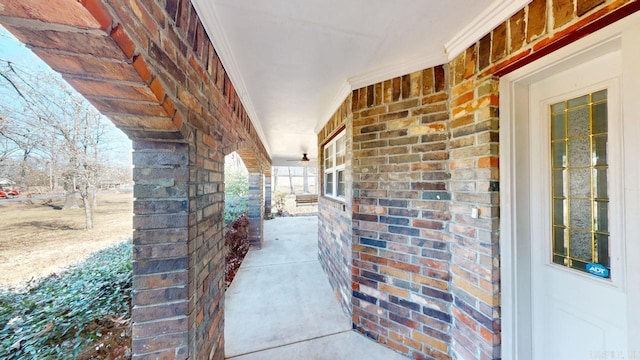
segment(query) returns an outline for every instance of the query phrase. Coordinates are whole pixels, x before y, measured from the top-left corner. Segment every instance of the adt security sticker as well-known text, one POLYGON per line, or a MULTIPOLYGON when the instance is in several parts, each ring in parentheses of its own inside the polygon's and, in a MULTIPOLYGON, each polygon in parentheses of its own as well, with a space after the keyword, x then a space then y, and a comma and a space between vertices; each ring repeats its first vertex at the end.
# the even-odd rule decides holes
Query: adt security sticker
POLYGON ((601 264, 597 263, 588 263, 586 266, 586 270, 590 273, 599 277, 606 278, 610 277, 609 276, 609 271, 606 267, 601 264))

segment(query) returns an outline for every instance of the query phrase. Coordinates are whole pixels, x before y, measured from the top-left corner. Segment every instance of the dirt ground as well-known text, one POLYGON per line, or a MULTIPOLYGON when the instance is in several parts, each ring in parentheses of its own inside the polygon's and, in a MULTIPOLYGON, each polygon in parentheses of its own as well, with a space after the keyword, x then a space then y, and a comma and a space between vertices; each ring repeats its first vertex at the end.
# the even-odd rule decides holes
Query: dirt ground
MULTIPOLYGON (((91 253, 132 237, 133 193, 110 192, 99 194, 93 230, 84 230, 84 208, 61 210, 64 199, 60 197, 47 204, 44 200, 22 198, 18 201, 12 202, 0 199, 0 286, 17 286, 32 278, 36 278, 59 272, 67 266, 83 260, 91 253)), ((317 214, 317 205, 295 206, 295 195, 288 195, 286 201, 285 210, 289 216, 317 214)))
POLYGON ((65 198, 57 198, 47 204, 44 200, 23 198, 21 202, 11 202, 0 199, 0 286, 16 286, 30 279, 44 276, 58 272, 69 265, 83 260, 91 253, 132 237, 133 197, 132 193, 111 192, 99 194, 94 216, 94 230, 84 230, 84 208, 60 210, 65 198))

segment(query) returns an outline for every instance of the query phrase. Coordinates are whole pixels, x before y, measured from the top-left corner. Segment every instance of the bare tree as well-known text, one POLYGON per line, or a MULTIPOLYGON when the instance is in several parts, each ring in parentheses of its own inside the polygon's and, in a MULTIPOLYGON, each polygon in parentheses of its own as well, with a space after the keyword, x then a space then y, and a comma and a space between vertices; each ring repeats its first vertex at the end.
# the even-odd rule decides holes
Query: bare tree
POLYGON ((288 171, 288 175, 290 188, 290 194, 294 194, 295 192, 293 181, 293 176, 291 171, 291 167, 287 167, 288 171))
POLYGON ((22 126, 16 126, 12 121, 5 117, 0 117, 2 123, 0 126, 0 136, 3 140, 3 146, 4 150, 0 160, 4 160, 9 157, 22 159, 19 163, 19 186, 24 187, 27 173, 28 161, 37 151, 40 140, 36 132, 31 132, 27 130, 22 126))
POLYGON ((56 122, 49 124, 63 141, 62 148, 68 160, 65 175, 65 186, 67 199, 64 204, 72 206, 77 192, 80 196, 84 206, 87 229, 91 229, 93 225, 93 208, 95 204, 95 194, 98 187, 98 172, 100 171, 99 152, 104 135, 104 126, 101 122, 99 114, 86 103, 77 98, 73 102, 73 112, 68 122, 56 122))
MULTIPOLYGON (((4 117, 0 129, 0 137, 11 144, 14 151, 19 151, 22 157, 22 163, 25 167, 30 158, 35 156, 45 159, 49 167, 49 183, 52 188, 59 177, 63 180, 66 198, 65 208, 77 207, 76 196, 79 194, 84 206, 86 220, 85 227, 90 230, 93 226, 93 209, 95 205, 95 195, 101 169, 101 154, 106 143, 105 120, 89 103, 71 89, 60 77, 42 72, 30 72, 10 62, 0 60, 0 89, 11 94, 21 100, 0 102, 0 113, 4 117), (36 86, 45 79, 48 86, 36 86)), ((27 178, 25 169, 20 177, 23 181, 27 178)))

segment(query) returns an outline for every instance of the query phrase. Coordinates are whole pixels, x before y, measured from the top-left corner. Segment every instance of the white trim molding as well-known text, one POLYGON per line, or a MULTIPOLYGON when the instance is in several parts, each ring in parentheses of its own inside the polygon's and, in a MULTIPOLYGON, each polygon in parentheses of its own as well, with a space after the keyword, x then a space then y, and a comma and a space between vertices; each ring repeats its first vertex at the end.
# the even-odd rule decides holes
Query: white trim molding
POLYGON ((336 111, 340 107, 347 97, 352 91, 351 85, 345 80, 340 89, 335 96, 328 107, 327 112, 323 116, 319 118, 314 129, 316 135, 322 130, 322 129, 329 121, 336 111))
POLYGON ((436 54, 407 60, 396 64, 382 67, 348 78, 347 82, 351 85, 352 89, 357 89, 374 84, 400 76, 446 63, 448 59, 442 54, 436 54))
POLYGON ((330 119, 346 98, 354 89, 357 89, 408 74, 446 63, 447 59, 444 55, 435 55, 422 57, 403 62, 398 64, 382 67, 351 77, 345 81, 329 106, 329 110, 325 115, 320 118, 314 130, 317 135, 330 119))
POLYGON ((235 89, 247 114, 269 156, 271 156, 271 152, 265 135, 240 70, 230 46, 225 32, 217 15, 213 8, 216 4, 203 0, 195 1, 192 3, 202 22, 205 30, 210 38, 219 58, 235 89))
POLYGON ((529 4, 533 0, 496 0, 466 26, 448 42, 444 44, 446 56, 449 61, 453 59, 487 34, 514 14, 529 4))
POLYGON ((417 58, 397 64, 378 68, 349 78, 343 84, 329 107, 329 111, 324 116, 320 118, 314 130, 316 134, 320 132, 349 94, 354 90, 384 81, 425 69, 443 64, 447 62, 447 58, 443 55, 434 55, 417 58))

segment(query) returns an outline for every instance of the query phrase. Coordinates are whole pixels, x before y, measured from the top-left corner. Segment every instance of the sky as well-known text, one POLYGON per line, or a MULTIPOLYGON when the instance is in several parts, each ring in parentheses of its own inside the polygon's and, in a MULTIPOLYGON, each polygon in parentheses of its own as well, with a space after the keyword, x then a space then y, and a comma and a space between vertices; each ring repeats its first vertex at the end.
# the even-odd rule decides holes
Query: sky
MULTIPOLYGON (((33 52, 20 42, 9 32, 5 28, 0 25, 0 60, 9 61, 27 70, 45 70, 57 75, 52 69, 36 56, 33 52)), ((124 133, 113 125, 110 120, 105 121, 109 127, 109 136, 112 141, 111 149, 107 155, 113 162, 124 165, 131 165, 132 161, 131 156, 132 151, 131 142, 124 133)), ((7 98, 2 98, 0 101, 12 101, 15 99, 7 98)), ((0 83, 0 86, 6 86, 6 83, 0 83)))

